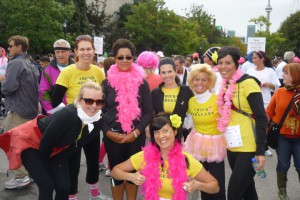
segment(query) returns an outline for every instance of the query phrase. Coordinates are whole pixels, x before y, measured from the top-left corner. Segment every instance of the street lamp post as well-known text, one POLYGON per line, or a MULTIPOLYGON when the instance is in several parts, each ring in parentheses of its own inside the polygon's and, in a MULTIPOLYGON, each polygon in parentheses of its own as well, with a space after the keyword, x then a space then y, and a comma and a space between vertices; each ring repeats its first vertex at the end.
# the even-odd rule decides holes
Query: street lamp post
POLYGON ((67 24, 67 20, 65 19, 63 24, 64 38, 66 41, 66 32, 67 24))

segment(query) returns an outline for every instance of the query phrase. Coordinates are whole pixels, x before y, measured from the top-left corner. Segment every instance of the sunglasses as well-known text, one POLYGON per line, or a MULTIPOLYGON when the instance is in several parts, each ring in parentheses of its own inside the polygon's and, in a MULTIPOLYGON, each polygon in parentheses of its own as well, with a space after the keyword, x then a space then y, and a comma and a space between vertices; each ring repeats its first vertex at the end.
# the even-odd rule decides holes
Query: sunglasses
POLYGON ((11 48, 16 45, 8 45, 9 48, 11 48))
POLYGON ((81 35, 77 37, 76 40, 76 41, 87 40, 91 40, 92 42, 93 38, 89 35, 81 35))
POLYGON ((105 100, 101 99, 93 100, 95 99, 87 98, 80 98, 83 99, 86 105, 90 105, 89 106, 94 104, 95 102, 96 104, 96 106, 103 106, 105 102, 105 100))
POLYGON ((116 58, 119 60, 124 60, 124 59, 128 60, 132 60, 134 58, 131 56, 120 56, 116 58))

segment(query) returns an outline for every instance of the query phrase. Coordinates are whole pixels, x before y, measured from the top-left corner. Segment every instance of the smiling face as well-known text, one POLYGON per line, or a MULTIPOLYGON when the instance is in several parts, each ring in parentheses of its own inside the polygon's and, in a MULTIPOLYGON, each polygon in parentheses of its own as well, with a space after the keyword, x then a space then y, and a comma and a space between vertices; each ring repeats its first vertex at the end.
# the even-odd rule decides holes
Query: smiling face
POLYGON ((171 86, 172 86, 177 83, 175 82, 176 72, 171 64, 165 64, 161 66, 160 67, 160 75, 166 87, 171 86))
POLYGON ((263 66, 264 64, 264 59, 259 57, 257 54, 257 53, 254 52, 252 56, 252 61, 255 65, 256 66, 263 66))
POLYGON ((154 131, 154 139, 156 143, 160 148, 161 151, 167 151, 171 149, 174 145, 176 133, 173 129, 169 124, 165 124, 161 129, 154 131))
POLYGON ((86 64, 91 64, 92 62, 95 51, 91 42, 92 41, 90 41, 83 40, 78 43, 78 47, 79 48, 75 49, 75 53, 78 58, 78 62, 86 64))
POLYGON ((231 55, 228 55, 219 60, 218 63, 218 69, 223 79, 230 80, 233 75, 236 71, 237 70, 237 66, 236 66, 234 61, 231 55))
POLYGON ((86 88, 83 93, 82 97, 78 102, 82 109, 87 115, 91 117, 95 115, 102 107, 104 105, 96 105, 96 100, 102 100, 103 96, 102 92, 101 90, 97 90, 90 88, 86 88), (95 101, 91 104, 83 99, 91 99, 95 101))
POLYGON ((197 94, 201 94, 208 90, 210 86, 209 76, 205 73, 202 72, 194 78, 192 82, 192 86, 195 93, 197 94))
POLYGON ((115 57, 115 61, 117 65, 119 70, 122 71, 129 71, 133 62, 133 57, 131 52, 130 49, 126 48, 120 48, 118 51, 116 56, 115 57))

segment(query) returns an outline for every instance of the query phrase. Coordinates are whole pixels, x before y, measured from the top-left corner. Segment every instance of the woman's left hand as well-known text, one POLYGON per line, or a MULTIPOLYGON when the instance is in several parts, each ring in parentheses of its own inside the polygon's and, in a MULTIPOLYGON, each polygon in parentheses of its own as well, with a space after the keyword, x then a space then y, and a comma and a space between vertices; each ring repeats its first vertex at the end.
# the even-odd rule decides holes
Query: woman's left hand
POLYGON ((134 142, 136 138, 135 137, 133 133, 131 132, 127 134, 126 134, 125 138, 125 142, 123 143, 129 143, 134 142))
MULTIPOLYGON (((129 143, 133 142, 138 138, 136 138, 134 133, 133 132, 133 131, 129 133, 125 136, 125 142, 123 143, 129 143)), ((137 129, 134 130, 136 133, 138 137, 140 135, 140 131, 137 129)))
POLYGON ((183 183, 183 188, 186 192, 190 192, 190 193, 196 190, 197 190, 197 183, 195 182, 198 182, 194 179, 191 180, 191 181, 183 183))
POLYGON ((260 171, 264 168, 265 164, 265 156, 256 156, 257 161, 258 159, 259 165, 257 168, 258 171, 260 171))

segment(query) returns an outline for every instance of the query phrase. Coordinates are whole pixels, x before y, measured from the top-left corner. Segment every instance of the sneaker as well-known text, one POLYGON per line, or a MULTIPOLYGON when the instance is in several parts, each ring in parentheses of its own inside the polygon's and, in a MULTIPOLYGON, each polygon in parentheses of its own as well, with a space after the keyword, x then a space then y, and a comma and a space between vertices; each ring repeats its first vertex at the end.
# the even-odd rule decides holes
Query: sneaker
POLYGON ((102 193, 99 193, 101 194, 96 197, 91 197, 90 195, 89 200, 113 200, 113 199, 106 195, 102 193))
POLYGON ((106 170, 107 168, 106 164, 103 162, 101 163, 99 163, 99 171, 106 170))
POLYGON ((110 173, 111 173, 110 169, 107 169, 105 173, 106 177, 110 177, 111 176, 110 173))
POLYGON ((270 150, 266 150, 265 152, 265 156, 270 157, 272 156, 272 152, 270 150))
POLYGON ((16 178, 9 180, 11 181, 5 182, 5 188, 8 189, 12 189, 23 188, 31 184, 33 182, 31 182, 29 177, 27 176, 23 177, 25 178, 14 179, 16 178))

